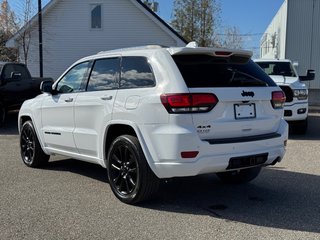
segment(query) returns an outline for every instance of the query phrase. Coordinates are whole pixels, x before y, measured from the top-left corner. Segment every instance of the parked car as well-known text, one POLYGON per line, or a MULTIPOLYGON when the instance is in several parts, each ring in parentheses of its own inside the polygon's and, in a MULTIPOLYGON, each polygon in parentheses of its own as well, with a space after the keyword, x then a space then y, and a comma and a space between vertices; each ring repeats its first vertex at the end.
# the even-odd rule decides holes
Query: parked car
POLYGON ((32 78, 30 73, 25 64, 18 63, 0 62, 0 127, 4 124, 7 111, 12 110, 18 110, 22 104, 25 100, 33 98, 41 93, 40 90, 40 83, 44 80, 51 80, 48 78, 32 78))
POLYGON ((288 126, 283 116, 284 93, 261 68, 250 59, 252 53, 247 51, 191 47, 173 47, 147 46, 99 53, 79 60, 69 67, 55 83, 43 82, 41 88, 44 93, 36 98, 24 102, 19 114, 20 148, 22 160, 28 167, 40 167, 46 165, 51 154, 58 154, 98 164, 107 169, 111 188, 117 198, 126 203, 132 204, 151 198, 157 190, 160 179, 214 173, 223 181, 234 183, 247 182, 257 177, 262 167, 275 164, 283 159, 288 135, 288 126))
POLYGON ((259 59, 254 61, 275 81, 286 94, 286 102, 284 106, 284 117, 290 124, 294 125, 296 133, 304 134, 307 130, 308 122, 308 90, 304 82, 307 81, 314 80, 315 76, 314 70, 308 70, 306 76, 299 76, 295 68, 290 60, 286 59, 259 59))

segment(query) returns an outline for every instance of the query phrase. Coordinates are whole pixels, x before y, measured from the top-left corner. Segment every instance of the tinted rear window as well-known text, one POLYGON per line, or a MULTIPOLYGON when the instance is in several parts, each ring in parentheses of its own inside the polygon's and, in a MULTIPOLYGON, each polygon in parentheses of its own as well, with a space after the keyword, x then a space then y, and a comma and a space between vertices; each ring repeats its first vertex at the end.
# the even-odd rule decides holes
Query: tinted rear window
POLYGON ((269 75, 280 75, 290 77, 296 77, 296 75, 290 62, 257 62, 258 65, 269 75))
POLYGON ((10 80, 13 72, 14 73, 21 74, 21 79, 27 80, 25 79, 31 79, 31 77, 29 73, 26 69, 26 66, 18 64, 8 64, 4 66, 4 70, 3 75, 2 77, 7 80, 10 80))
POLYGON ((188 87, 193 88, 222 87, 234 87, 259 86, 263 87, 268 86, 276 86, 272 79, 256 64, 251 59, 246 63, 242 63, 244 61, 239 61, 240 63, 234 63, 237 61, 230 61, 230 58, 219 58, 206 55, 175 55, 173 58, 181 73, 188 87))

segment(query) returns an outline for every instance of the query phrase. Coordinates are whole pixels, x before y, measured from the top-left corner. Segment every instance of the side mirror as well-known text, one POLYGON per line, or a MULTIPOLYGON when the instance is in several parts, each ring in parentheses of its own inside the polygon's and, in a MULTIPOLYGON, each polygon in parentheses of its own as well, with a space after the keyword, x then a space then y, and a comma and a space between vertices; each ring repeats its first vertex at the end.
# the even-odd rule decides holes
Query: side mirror
POLYGON ((53 87, 53 81, 51 81, 45 80, 47 81, 42 81, 40 85, 40 91, 43 93, 48 93, 52 94, 53 92, 52 85, 53 87))
POLYGON ((21 78, 21 73, 17 72, 12 72, 11 75, 11 80, 14 81, 19 81, 23 78, 21 78))
POLYGON ((310 81, 315 79, 315 70, 310 69, 308 70, 307 71, 306 76, 299 76, 300 81, 310 81))
POLYGON ((297 62, 293 62, 293 66, 297 69, 299 67, 299 63, 297 62))

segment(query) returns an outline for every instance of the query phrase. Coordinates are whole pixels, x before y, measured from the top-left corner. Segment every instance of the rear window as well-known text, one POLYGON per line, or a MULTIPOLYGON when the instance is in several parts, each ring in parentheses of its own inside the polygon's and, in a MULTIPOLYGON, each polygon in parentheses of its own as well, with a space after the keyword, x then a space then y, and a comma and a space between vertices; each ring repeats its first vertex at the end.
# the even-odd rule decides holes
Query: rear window
POLYGON ((257 62, 258 65, 269 75, 280 75, 290 77, 296 77, 296 75, 290 62, 257 62))
POLYGON ((251 60, 245 63, 236 59, 216 57, 205 55, 176 55, 172 56, 184 79, 188 87, 193 88, 223 87, 243 87, 252 86, 257 87, 276 86, 272 79, 256 64, 251 60))
POLYGON ((27 80, 25 79, 31 79, 31 77, 29 73, 24 65, 16 64, 8 64, 4 66, 4 70, 3 75, 2 77, 7 80, 10 80, 12 76, 13 73, 21 74, 21 79, 27 80))

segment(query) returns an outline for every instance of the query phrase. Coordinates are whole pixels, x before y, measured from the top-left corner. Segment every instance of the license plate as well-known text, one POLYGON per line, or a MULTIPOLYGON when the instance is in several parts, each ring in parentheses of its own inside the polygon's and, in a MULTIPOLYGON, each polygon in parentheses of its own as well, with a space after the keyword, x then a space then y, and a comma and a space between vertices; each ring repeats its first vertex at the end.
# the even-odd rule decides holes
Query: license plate
POLYGON ((253 103, 249 104, 234 104, 234 109, 235 119, 243 119, 254 118, 256 117, 256 113, 255 104, 253 103))

